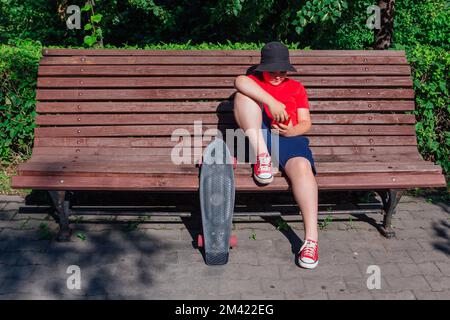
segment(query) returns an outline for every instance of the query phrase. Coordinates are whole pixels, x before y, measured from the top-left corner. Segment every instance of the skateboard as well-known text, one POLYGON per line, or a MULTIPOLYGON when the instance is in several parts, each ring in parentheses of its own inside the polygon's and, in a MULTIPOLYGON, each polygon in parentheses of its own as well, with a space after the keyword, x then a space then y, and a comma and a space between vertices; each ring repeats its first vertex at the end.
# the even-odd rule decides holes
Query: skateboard
POLYGON ((236 237, 231 237, 232 219, 234 210, 235 198, 235 189, 234 170, 236 163, 223 139, 215 138, 205 149, 200 168, 200 200, 203 234, 198 235, 198 246, 204 248, 206 265, 222 265, 228 262, 230 244, 234 248, 237 244, 236 237))

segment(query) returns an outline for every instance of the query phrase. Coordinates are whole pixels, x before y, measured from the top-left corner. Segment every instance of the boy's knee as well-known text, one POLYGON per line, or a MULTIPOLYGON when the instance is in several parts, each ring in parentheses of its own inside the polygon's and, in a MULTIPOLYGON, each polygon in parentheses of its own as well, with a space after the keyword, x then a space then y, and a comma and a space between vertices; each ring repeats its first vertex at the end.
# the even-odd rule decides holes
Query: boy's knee
POLYGON ((234 99, 234 106, 241 107, 239 106, 251 107, 255 107, 259 108, 259 107, 258 103, 251 98, 247 96, 240 92, 236 92, 234 99))

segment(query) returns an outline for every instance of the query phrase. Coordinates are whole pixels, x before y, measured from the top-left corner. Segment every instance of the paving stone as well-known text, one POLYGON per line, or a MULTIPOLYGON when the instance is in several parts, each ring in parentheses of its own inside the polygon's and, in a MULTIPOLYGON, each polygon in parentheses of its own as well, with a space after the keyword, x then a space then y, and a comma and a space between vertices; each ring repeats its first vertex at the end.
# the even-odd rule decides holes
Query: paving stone
POLYGON ((396 230, 396 238, 401 240, 416 239, 429 239, 430 237, 426 230, 422 229, 405 229, 403 230, 396 230))
POLYGON ((435 262, 436 265, 440 271, 441 272, 446 276, 450 276, 450 263, 442 262, 435 262))
POLYGON ((271 256, 264 252, 263 253, 259 252, 257 254, 257 263, 260 265, 268 265, 273 264, 277 265, 290 264, 294 264, 295 262, 295 255, 291 253, 286 252, 282 257, 280 256, 271 256))
POLYGON ((434 296, 435 295, 437 300, 450 300, 450 290, 446 290, 442 291, 434 292, 434 296))
MULTIPOLYGON (((386 263, 382 264, 379 264, 380 272, 382 276, 389 275, 398 276, 402 276, 401 271, 397 264, 395 263, 386 263)), ((359 263, 359 265, 361 273, 363 276, 367 276, 370 274, 366 272, 371 270, 367 268, 371 265, 359 263)))
POLYGON ((259 294, 243 293, 241 294, 242 300, 285 300, 286 298, 286 294, 284 293, 279 293, 273 294, 269 293, 259 294))
POLYGON ((372 297, 376 300, 416 300, 416 297, 414 293, 410 290, 392 292, 386 291, 372 290, 371 293, 372 297))
POLYGON ((426 279, 421 275, 410 276, 406 277, 399 277, 391 276, 387 275, 385 278, 390 290, 394 291, 411 290, 432 290, 426 279))
POLYGON ((400 263, 398 264, 401 274, 406 277, 407 277, 415 275, 420 275, 421 273, 421 272, 417 264, 413 263, 400 263))
POLYGON ((385 246, 383 246, 383 243, 379 241, 353 241, 349 243, 346 244, 348 245, 353 252, 366 251, 372 252, 373 251, 378 251, 385 252, 386 250, 385 246))
POLYGON ((450 290, 446 290, 437 292, 433 291, 425 291, 415 290, 414 293, 418 300, 450 300, 450 290))
MULTIPOLYGON (((265 279, 278 280, 282 279, 280 273, 279 266, 274 264, 270 265, 260 265, 256 266, 243 264, 239 265, 228 265, 235 267, 235 270, 227 268, 225 268, 225 272, 221 276, 222 279, 224 279, 235 276, 239 279, 245 280, 250 279, 265 279)), ((297 272, 299 271, 297 267, 297 272)))
MULTIPOLYGON (((147 237, 153 238, 157 239, 161 241, 170 240, 180 240, 181 242, 181 234, 180 230, 160 230, 150 229, 146 229, 143 231, 147 237)), ((183 244, 185 242, 184 238, 183 240, 183 244)))
MULTIPOLYGON (((343 278, 347 289, 346 292, 352 293, 377 290, 378 289, 369 289, 367 283, 367 282, 369 275, 367 274, 362 277, 360 276, 348 276, 343 278)), ((385 277, 381 276, 380 283, 380 285, 381 289, 385 289, 388 287, 386 281, 385 277)))
POLYGON ((11 252, 31 251, 34 252, 45 252, 49 246, 50 242, 49 240, 24 240, 18 239, 16 240, 12 240, 8 241, 8 243, 4 251, 11 252))
POLYGON ((437 291, 450 290, 450 277, 444 277, 437 275, 425 275, 425 278, 430 285, 433 291, 437 291))
POLYGON ((229 263, 232 264, 241 264, 258 265, 257 253, 253 251, 247 252, 245 252, 237 250, 238 251, 234 251, 230 254, 229 263))
POLYGON ((320 240, 329 241, 347 241, 364 240, 361 237, 362 233, 358 232, 354 230, 343 231, 341 230, 328 230, 326 231, 319 231, 319 236, 320 240))
POLYGON ((391 252, 394 251, 417 250, 421 250, 422 248, 419 243, 416 239, 400 240, 402 239, 383 239, 379 242, 385 249, 386 250, 391 252))
POLYGON ((364 292, 346 293, 332 293, 334 292, 329 293, 329 299, 332 300, 371 300, 373 299, 372 295, 368 292, 366 291, 362 291, 364 292))
POLYGON ((385 252, 381 252, 375 251, 370 253, 372 255, 374 259, 374 263, 372 264, 380 265, 378 264, 393 263, 397 262, 400 263, 413 263, 413 261, 407 252, 403 251, 391 252, 389 251, 385 252))
POLYGON ((328 294, 324 292, 320 292, 320 293, 313 294, 299 293, 286 293, 286 299, 289 300, 327 300, 329 299, 328 294))
POLYGON ((441 273, 439 269, 436 265, 435 263, 431 262, 424 262, 426 263, 422 263, 418 264, 418 267, 422 274, 425 275, 441 276, 441 273))
POLYGON ((328 279, 304 279, 305 293, 307 294, 328 293, 328 295, 333 292, 340 292, 344 293, 347 289, 343 279, 340 277, 336 277, 328 279))
MULTIPOLYGON (((265 296, 259 297, 257 297, 250 294, 249 296, 245 298, 241 297, 244 296, 239 293, 232 293, 234 294, 222 295, 201 294, 196 294, 194 300, 243 300, 241 299, 250 300, 257 300, 272 299, 276 299, 278 298, 263 297, 265 296)), ((180 298, 183 299, 185 298, 180 298)), ((282 299, 284 298, 279 298, 282 299)))
POLYGON ((0 268, 3 268, 7 266, 16 265, 20 259, 20 254, 14 253, 6 253, 6 252, 0 254, 0 268))
POLYGON ((232 280, 222 279, 219 283, 219 294, 230 294, 236 292, 243 294, 249 294, 258 295, 265 294, 260 281, 256 279, 248 280, 232 280))
POLYGON ((344 277, 360 277, 361 275, 360 269, 359 269, 357 264, 353 263, 354 264, 331 265, 331 264, 321 266, 315 269, 311 270, 302 270, 302 276, 306 279, 325 279, 332 278, 337 276, 344 277))
POLYGON ((23 206, 23 203, 18 202, 14 202, 10 201, 6 203, 7 204, 3 206, 2 211, 5 212, 15 211, 17 212, 20 207, 23 206))
POLYGON ((24 201, 25 201, 23 197, 18 195, 0 195, 0 203, 16 202, 20 203, 24 203, 24 201))
POLYGON ((305 286, 301 278, 285 280, 277 279, 273 279, 261 278, 260 280, 263 292, 270 295, 275 294, 281 294, 289 292, 297 293, 301 293, 305 291, 305 286))
POLYGON ((361 263, 374 264, 375 259, 374 258, 369 252, 365 251, 358 251, 360 252, 345 253, 347 254, 341 253, 335 254, 334 257, 334 263, 337 264, 342 264, 361 263))
POLYGON ((412 258, 415 263, 434 262, 445 262, 449 263, 450 261, 450 257, 444 253, 441 252, 436 250, 424 252, 423 250, 407 250, 408 253, 412 258))

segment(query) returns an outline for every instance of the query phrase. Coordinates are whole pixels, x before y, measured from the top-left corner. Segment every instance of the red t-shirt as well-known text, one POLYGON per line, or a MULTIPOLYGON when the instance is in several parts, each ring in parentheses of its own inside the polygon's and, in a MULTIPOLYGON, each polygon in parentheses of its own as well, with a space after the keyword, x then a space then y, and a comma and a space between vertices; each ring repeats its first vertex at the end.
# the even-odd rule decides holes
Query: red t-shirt
MULTIPOLYGON (((253 73, 247 76, 257 83, 266 91, 270 94, 277 100, 284 104, 286 107, 286 111, 292 120, 292 124, 295 126, 298 122, 298 117, 297 108, 304 108, 309 109, 309 105, 306 91, 303 85, 299 82, 295 80, 289 78, 285 78, 283 82, 276 86, 264 81, 262 73, 257 75, 253 73)), ((273 120, 273 118, 269 111, 268 106, 264 104, 265 111, 270 119, 273 120)))

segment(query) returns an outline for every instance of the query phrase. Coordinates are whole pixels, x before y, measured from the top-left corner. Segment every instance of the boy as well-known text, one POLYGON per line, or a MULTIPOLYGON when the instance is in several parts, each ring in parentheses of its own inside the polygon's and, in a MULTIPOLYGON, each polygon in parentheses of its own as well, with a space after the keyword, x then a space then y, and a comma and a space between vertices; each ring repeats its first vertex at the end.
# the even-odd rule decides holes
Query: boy
POLYGON ((295 80, 287 78, 287 71, 297 71, 290 63, 288 48, 278 42, 269 42, 261 49, 261 62, 256 68, 257 73, 248 76, 240 75, 235 80, 235 87, 238 91, 234 100, 234 115, 239 126, 244 130, 257 157, 256 162, 253 167, 253 175, 256 181, 262 184, 267 184, 273 181, 272 156, 277 157, 280 167, 286 174, 291 182, 294 197, 301 210, 305 226, 305 239, 298 256, 299 266, 313 270, 318 264, 318 233, 317 228, 318 190, 315 178, 316 171, 311 151, 309 147, 309 139, 302 135, 311 128, 311 120, 309 112, 309 105, 306 91, 301 83, 295 80), (272 148, 271 134, 279 135, 275 141, 278 145, 272 148), (266 129, 267 137, 265 137, 260 129, 266 129), (272 149, 278 150, 272 154, 272 149))

